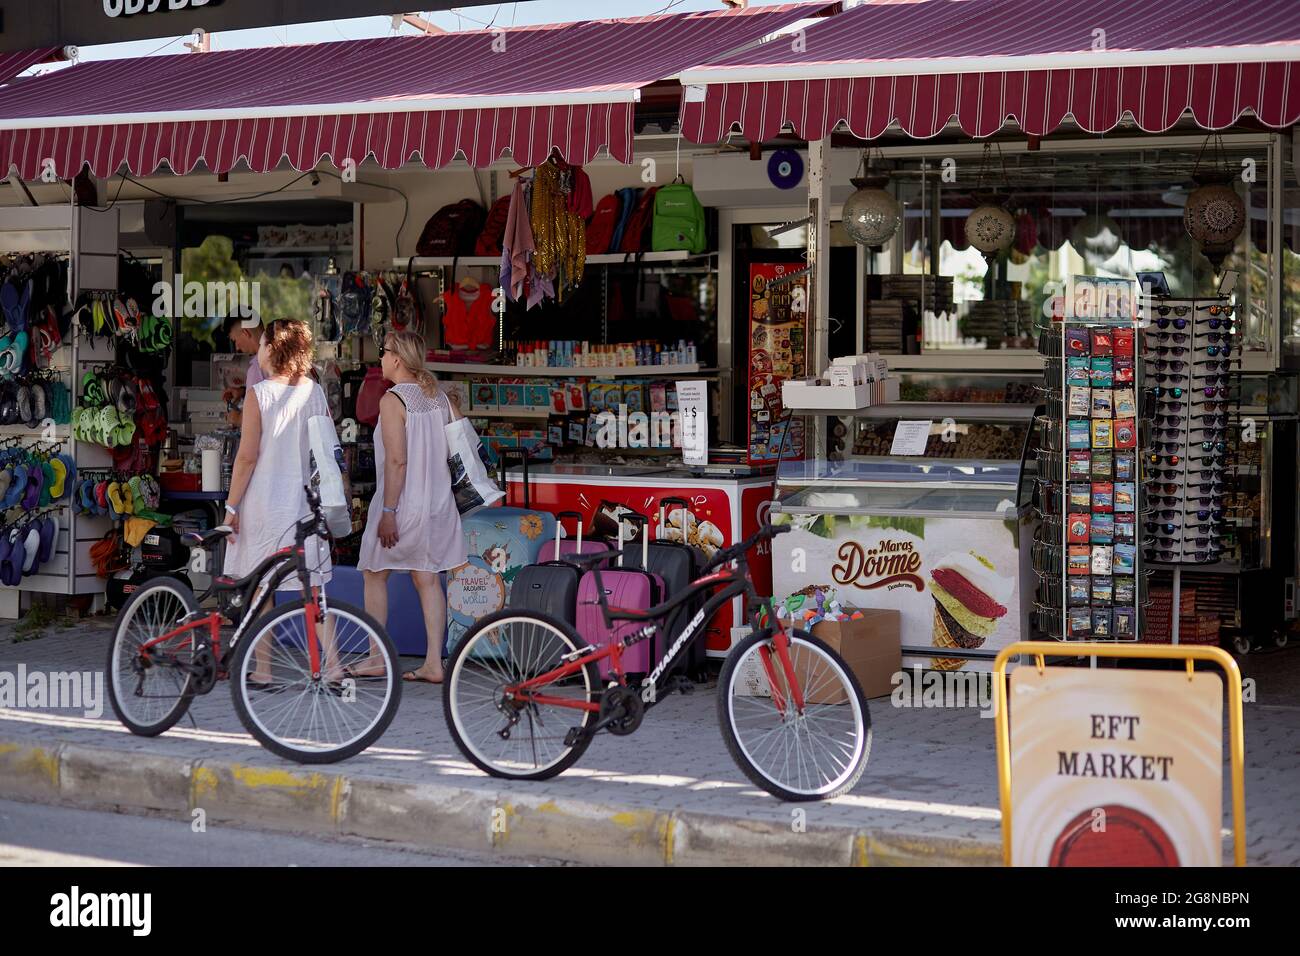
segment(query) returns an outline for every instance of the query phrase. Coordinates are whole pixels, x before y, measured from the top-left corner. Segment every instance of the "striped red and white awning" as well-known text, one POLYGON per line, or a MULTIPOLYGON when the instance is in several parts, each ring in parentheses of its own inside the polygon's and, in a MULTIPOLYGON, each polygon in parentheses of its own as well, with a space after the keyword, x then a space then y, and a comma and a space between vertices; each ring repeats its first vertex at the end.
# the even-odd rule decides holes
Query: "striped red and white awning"
POLYGON ((40 48, 38 49, 24 50, 0 53, 0 84, 7 83, 34 65, 52 60, 62 56, 58 48, 40 48))
POLYGON ((1300 121, 1300 3, 1295 0, 1167 0, 1157 5, 1115 0, 1077 0, 1061 5, 1031 0, 923 0, 913 3, 867 3, 808 28, 797 42, 772 42, 683 71, 682 130, 694 142, 718 142, 734 131, 753 141, 771 138, 789 123, 804 140, 822 139, 842 123, 858 138, 873 139, 892 127, 919 139, 934 136, 954 119, 968 135, 985 138, 1013 120, 1029 135, 1046 135, 1070 119, 1089 133, 1107 132, 1128 115, 1146 132, 1165 132, 1188 113, 1205 129, 1224 129, 1248 114, 1277 129, 1300 121))
POLYGON ((372 158, 389 170, 418 156, 430 168, 442 167, 460 153, 475 167, 488 166, 509 151, 521 165, 542 162, 555 148, 573 163, 587 163, 604 147, 620 161, 631 162, 634 106, 640 89, 722 50, 738 50, 827 6, 824 2, 465 32, 89 62, 0 89, 0 165, 28 179, 38 176, 49 160, 58 176, 69 179, 85 166, 102 178, 123 168, 143 176, 165 166, 180 174, 200 166, 221 174, 243 161, 256 172, 272 170, 286 160, 301 172, 328 158, 339 166, 372 158))

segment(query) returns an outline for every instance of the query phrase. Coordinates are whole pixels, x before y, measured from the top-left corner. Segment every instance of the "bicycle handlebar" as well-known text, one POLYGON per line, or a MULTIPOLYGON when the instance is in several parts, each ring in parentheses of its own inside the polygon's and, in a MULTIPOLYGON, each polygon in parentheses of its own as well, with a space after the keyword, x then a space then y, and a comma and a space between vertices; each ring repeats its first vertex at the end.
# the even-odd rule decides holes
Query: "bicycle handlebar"
POLYGON ((767 524, 743 541, 728 548, 718 551, 702 570, 703 573, 737 559, 745 554, 764 538, 771 538, 792 530, 792 526, 767 524))

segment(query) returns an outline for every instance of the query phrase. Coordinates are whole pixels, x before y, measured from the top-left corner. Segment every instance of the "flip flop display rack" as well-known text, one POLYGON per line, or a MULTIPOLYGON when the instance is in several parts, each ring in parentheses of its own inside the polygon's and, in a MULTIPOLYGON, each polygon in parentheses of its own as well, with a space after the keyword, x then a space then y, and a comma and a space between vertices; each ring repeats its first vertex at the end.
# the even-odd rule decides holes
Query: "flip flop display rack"
MULTIPOLYGON (((112 527, 112 509, 98 507, 96 469, 111 469, 114 463, 110 448, 92 441, 76 403, 81 371, 115 358, 110 342, 86 336, 79 303, 113 290, 117 285, 118 211, 99 211, 72 206, 0 209, 0 617, 18 617, 26 608, 23 593, 96 594, 105 590, 90 552, 112 527)), ((120 419, 114 438, 125 433, 120 419)), ((119 486, 117 500, 127 507, 119 486)))

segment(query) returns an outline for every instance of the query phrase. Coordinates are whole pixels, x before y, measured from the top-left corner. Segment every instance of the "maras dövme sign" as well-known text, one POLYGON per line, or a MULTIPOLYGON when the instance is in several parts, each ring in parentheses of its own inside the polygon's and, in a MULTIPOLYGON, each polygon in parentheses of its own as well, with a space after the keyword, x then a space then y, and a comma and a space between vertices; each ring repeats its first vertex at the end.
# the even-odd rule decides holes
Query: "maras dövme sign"
POLYGON ((223 0, 103 0, 103 10, 106 16, 114 18, 146 13, 155 13, 218 6, 223 0))
POLYGON ((845 541, 838 549, 839 562, 832 567, 832 577, 836 584, 869 590, 910 586, 919 592, 924 591, 924 580, 917 574, 922 564, 922 558, 910 541, 883 539, 875 547, 865 548, 856 541, 845 541))

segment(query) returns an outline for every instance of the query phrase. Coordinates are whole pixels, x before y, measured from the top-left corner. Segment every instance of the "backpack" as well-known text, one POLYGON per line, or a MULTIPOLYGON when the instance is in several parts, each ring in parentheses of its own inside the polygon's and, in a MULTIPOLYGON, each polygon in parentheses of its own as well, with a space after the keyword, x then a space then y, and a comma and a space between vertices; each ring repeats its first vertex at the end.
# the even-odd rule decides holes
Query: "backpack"
POLYGON ((653 251, 665 251, 684 250, 694 253, 703 253, 707 247, 705 218, 703 208, 689 183, 675 181, 657 191, 655 195, 651 247, 653 251))
POLYGON ((473 255, 476 240, 483 227, 485 215, 481 206, 472 200, 466 199, 456 203, 447 205, 438 210, 426 223, 417 243, 416 250, 420 257, 473 255))
POLYGON ((619 189, 615 194, 618 201, 618 215, 610 241, 606 251, 612 253, 621 251, 622 242, 626 227, 638 200, 641 190, 633 187, 619 189))
POLYGON ((617 193, 613 193, 601 199, 587 224, 585 237, 586 245, 586 252, 588 256, 603 254, 609 252, 614 231, 621 217, 620 200, 617 193))
POLYGON ((659 187, 650 187, 641 193, 632 212, 627 221, 618 251, 629 254, 642 253, 649 250, 656 195, 659 187))
POLYGON ((489 209, 484 225, 476 240, 474 251, 475 256, 501 255, 504 234, 507 224, 511 195, 508 194, 497 199, 489 209))

